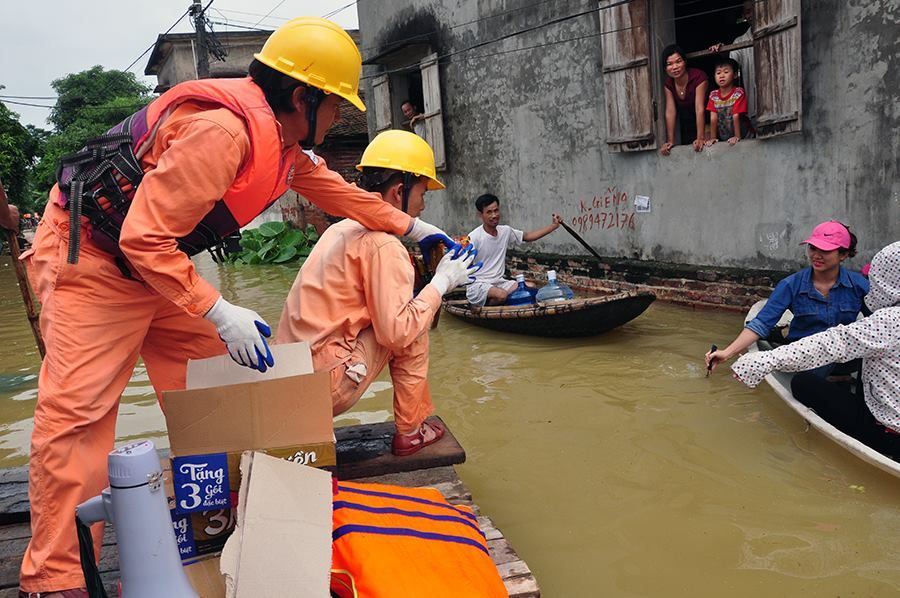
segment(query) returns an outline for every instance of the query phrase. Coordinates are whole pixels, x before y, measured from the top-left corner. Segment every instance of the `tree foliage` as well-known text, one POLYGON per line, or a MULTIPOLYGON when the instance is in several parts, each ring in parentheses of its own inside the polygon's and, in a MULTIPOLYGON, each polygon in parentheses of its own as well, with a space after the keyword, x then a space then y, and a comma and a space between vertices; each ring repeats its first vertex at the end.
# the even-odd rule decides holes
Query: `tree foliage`
POLYGON ((138 81, 133 73, 114 70, 105 70, 98 65, 90 69, 55 80, 51 84, 58 96, 56 103, 48 119, 54 126, 57 133, 63 132, 78 121, 89 121, 107 123, 111 126, 147 103, 150 88, 138 81), (117 108, 127 109, 121 117, 115 115, 117 108))
POLYGON ((32 126, 26 127, 20 123, 18 114, 9 110, 4 104, 0 103, 0 179, 11 202, 17 204, 23 211, 30 211, 33 207, 30 200, 29 175, 37 159, 42 154, 45 132, 32 126))
POLYGON ((37 193, 45 195, 55 182, 56 172, 59 160, 62 156, 79 150, 88 139, 102 134, 119 122, 151 101, 150 88, 139 82, 133 74, 116 70, 105 70, 99 65, 90 69, 53 81, 52 86, 58 93, 57 101, 48 119, 56 127, 46 140, 42 158, 34 170, 33 182, 37 193))

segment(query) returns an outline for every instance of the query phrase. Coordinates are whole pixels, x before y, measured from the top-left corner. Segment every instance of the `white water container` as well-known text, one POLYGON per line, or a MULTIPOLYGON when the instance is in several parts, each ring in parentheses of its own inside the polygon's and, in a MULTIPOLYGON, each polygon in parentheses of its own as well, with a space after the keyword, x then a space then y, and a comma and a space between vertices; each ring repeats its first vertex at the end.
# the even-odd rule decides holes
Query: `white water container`
POLYGON ((562 284, 557 281, 557 274, 555 270, 548 270, 548 283, 537 292, 536 299, 537 303, 555 303, 565 301, 574 298, 574 294, 570 288, 566 285, 562 284))

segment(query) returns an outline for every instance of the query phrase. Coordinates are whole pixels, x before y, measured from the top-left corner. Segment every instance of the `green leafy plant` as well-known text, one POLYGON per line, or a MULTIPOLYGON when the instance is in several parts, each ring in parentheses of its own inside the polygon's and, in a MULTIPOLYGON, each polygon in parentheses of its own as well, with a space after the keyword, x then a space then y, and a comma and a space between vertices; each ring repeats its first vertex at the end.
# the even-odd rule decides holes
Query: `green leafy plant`
POLYGON ((308 225, 303 231, 294 228, 283 222, 268 222, 255 229, 246 230, 242 232, 240 241, 241 251, 226 255, 226 261, 233 264, 246 264, 250 265, 267 264, 282 264, 306 259, 319 237, 312 225, 308 225))

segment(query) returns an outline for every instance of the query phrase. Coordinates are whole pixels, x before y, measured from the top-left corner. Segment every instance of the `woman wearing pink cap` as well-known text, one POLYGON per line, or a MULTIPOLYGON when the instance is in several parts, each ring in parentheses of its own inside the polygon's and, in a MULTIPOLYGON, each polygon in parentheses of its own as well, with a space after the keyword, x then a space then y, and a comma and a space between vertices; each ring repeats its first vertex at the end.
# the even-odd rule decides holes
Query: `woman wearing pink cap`
POLYGON ((832 362, 844 362, 854 359, 862 358, 862 393, 851 393, 847 387, 828 382, 807 372, 793 377, 791 387, 794 397, 837 428, 887 456, 900 459, 900 240, 882 249, 872 260, 870 276, 871 288, 864 301, 872 315, 846 326, 837 326, 784 347, 743 355, 732 367, 736 378, 754 388, 772 371, 797 372, 832 362))
MULTIPOLYGON (((860 274, 843 268, 842 262, 856 253, 857 238, 847 226, 837 221, 827 221, 816 226, 809 237, 800 244, 806 244, 811 266, 780 280, 765 306, 754 319, 746 323, 744 329, 728 347, 705 354, 707 367, 715 368, 720 362, 727 361, 760 339, 767 337, 786 310, 791 310, 793 316, 787 337, 775 339, 780 343, 789 343, 840 324, 849 324, 855 321, 863 305, 863 299, 869 290, 868 280, 860 274)), ((832 366, 818 368, 817 373, 823 377, 829 374, 832 366)))

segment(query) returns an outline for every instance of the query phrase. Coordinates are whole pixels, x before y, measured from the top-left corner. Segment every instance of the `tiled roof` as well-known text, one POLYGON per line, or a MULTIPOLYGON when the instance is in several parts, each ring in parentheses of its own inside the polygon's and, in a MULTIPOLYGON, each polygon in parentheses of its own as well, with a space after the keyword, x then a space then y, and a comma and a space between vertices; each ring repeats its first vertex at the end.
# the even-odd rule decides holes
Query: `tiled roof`
POLYGON ((367 137, 368 133, 366 113, 360 111, 346 101, 340 103, 340 111, 341 119, 329 130, 328 137, 340 137, 355 136, 359 135, 367 137))

